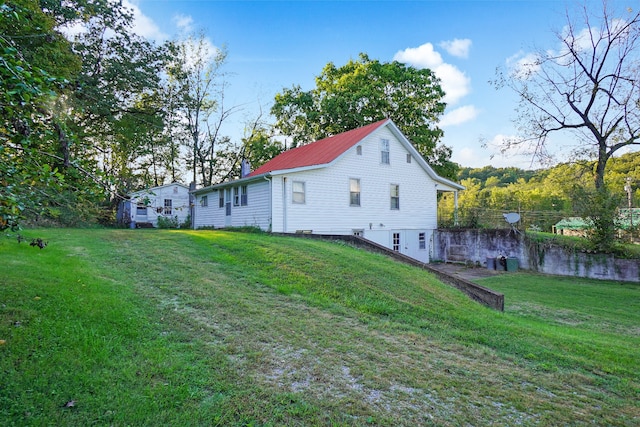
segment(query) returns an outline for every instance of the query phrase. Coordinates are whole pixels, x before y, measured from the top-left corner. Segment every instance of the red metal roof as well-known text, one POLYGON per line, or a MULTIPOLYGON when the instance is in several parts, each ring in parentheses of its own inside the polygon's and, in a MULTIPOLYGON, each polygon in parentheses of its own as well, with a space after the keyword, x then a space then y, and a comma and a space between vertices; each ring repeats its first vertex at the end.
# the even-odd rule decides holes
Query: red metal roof
POLYGON ((382 125, 388 122, 389 118, 346 132, 339 134, 302 146, 285 151, 260 167, 247 176, 255 176, 274 171, 291 169, 311 166, 328 164, 359 142, 382 125))

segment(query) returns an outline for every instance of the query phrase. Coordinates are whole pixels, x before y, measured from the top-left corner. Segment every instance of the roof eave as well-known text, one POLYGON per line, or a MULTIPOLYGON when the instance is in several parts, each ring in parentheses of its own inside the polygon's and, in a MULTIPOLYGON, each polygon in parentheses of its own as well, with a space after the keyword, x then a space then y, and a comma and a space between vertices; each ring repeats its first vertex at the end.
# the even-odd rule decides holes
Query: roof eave
POLYGON ((465 187, 437 174, 415 147, 399 129, 392 120, 388 120, 383 126, 387 126, 401 142, 411 153, 417 160, 422 167, 432 179, 438 183, 451 188, 450 190, 439 189, 438 191, 460 191, 465 189, 465 187))
POLYGON ((233 187, 233 186, 242 185, 254 181, 258 181, 263 179, 267 179, 271 176, 271 172, 261 174, 247 177, 221 183, 216 184, 198 189, 193 190, 189 193, 195 194, 195 195, 212 191, 216 191, 222 188, 233 187))

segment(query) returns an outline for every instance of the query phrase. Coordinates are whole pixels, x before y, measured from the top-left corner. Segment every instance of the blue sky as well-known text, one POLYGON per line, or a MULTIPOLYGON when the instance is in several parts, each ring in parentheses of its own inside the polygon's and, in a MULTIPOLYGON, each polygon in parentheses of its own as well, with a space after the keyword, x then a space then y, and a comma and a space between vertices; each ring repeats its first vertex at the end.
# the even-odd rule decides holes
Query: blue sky
MULTIPOLYGON (((440 77, 447 96, 447 108, 441 122, 445 135, 443 142, 454 149, 452 159, 465 167, 497 166, 540 167, 529 156, 501 155, 494 143, 515 133, 511 120, 517 100, 507 89, 498 91, 489 82, 496 75, 496 68, 525 57, 536 48, 557 48, 557 41, 553 33, 566 23, 566 10, 580 4, 574 0, 500 1, 482 0, 470 1, 440 0, 404 1, 278 1, 152 0, 125 0, 124 4, 134 8, 137 32, 147 37, 160 41, 191 31, 202 30, 213 46, 227 46, 228 57, 225 69, 230 75, 225 100, 226 105, 243 105, 242 109, 228 122, 224 132, 237 140, 242 136, 243 123, 256 116, 258 111, 268 112, 275 95, 283 89, 298 85, 308 91, 315 86, 314 79, 329 61, 340 67, 362 52, 382 62, 397 60, 418 67, 429 67, 440 77)), ((602 7, 600 2, 589 2, 597 8, 602 7)))

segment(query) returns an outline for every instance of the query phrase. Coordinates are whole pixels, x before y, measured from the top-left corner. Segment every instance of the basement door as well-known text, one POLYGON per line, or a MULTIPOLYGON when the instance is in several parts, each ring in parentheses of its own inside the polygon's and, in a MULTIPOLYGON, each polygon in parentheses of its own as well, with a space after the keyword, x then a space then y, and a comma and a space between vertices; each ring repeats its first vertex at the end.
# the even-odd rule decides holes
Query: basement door
POLYGON ((393 250, 420 261, 423 262, 429 262, 429 255, 430 233, 425 230, 397 230, 391 232, 390 239, 391 239, 389 247, 393 250))

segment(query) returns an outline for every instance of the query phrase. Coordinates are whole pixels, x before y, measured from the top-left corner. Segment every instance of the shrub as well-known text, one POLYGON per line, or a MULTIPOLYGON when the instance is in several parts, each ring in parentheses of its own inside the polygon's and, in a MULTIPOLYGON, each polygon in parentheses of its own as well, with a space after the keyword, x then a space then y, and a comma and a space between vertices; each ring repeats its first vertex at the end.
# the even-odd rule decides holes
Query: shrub
POLYGON ((190 215, 187 215, 187 217, 185 219, 179 226, 180 229, 190 229, 191 227, 191 219, 190 215))
POLYGON ((177 229, 179 226, 179 221, 177 215, 175 216, 158 216, 158 228, 163 229, 177 229))

